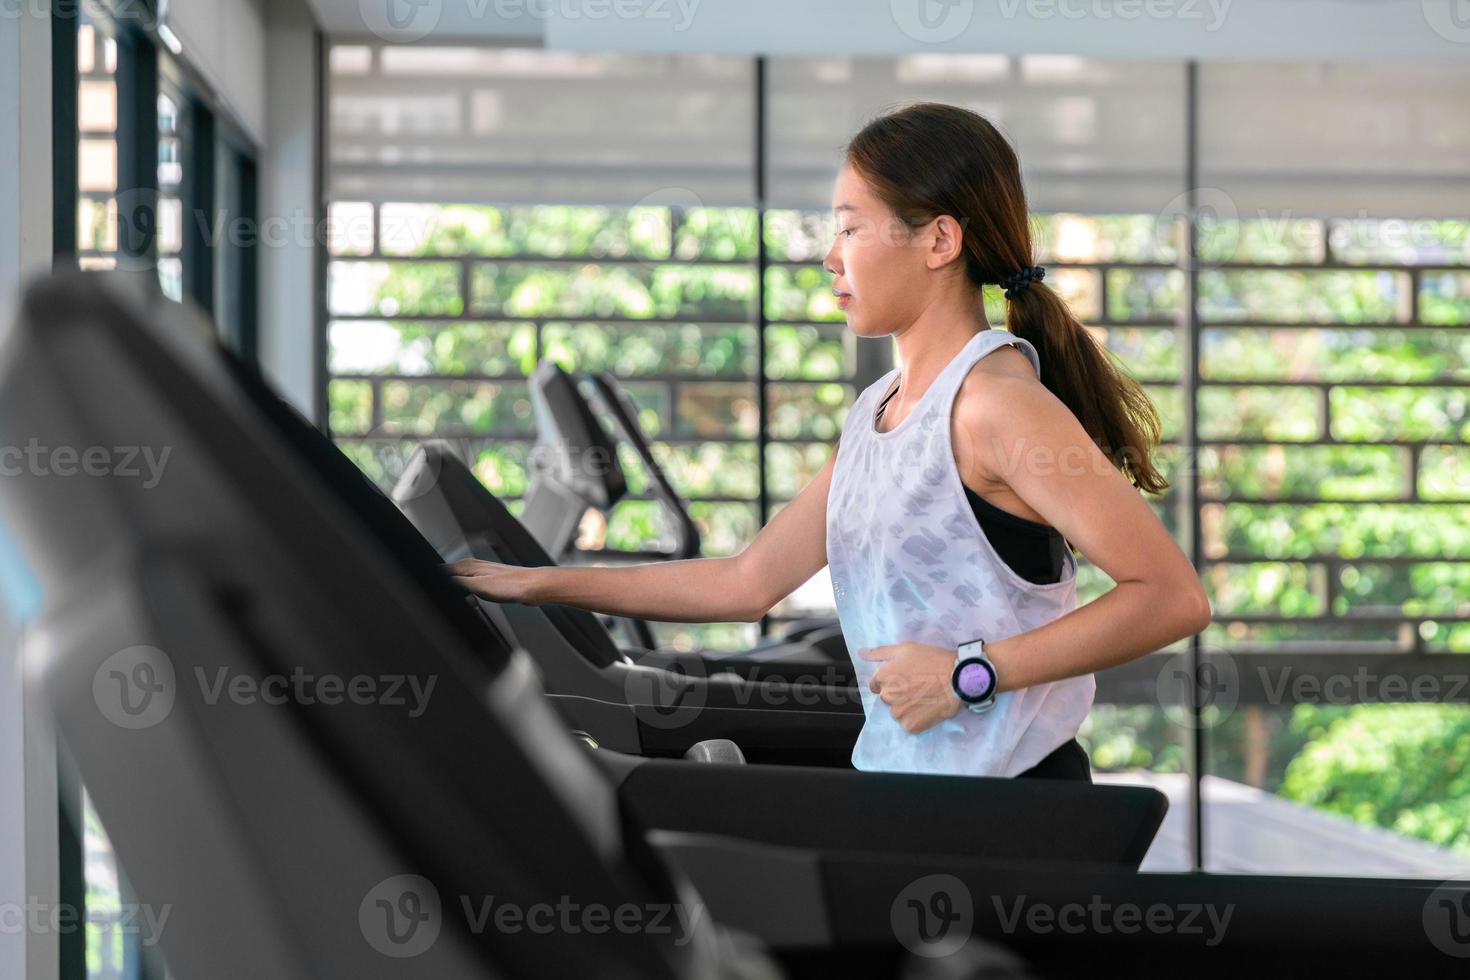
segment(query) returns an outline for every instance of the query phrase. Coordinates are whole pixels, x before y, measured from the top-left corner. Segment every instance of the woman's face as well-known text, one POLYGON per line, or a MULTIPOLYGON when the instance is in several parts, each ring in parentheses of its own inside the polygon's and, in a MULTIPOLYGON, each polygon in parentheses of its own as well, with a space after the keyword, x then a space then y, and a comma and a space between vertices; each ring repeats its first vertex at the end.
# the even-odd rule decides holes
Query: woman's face
POLYGON ((933 285, 926 256, 933 237, 909 229, 870 191, 864 179, 847 163, 838 174, 833 193, 834 241, 824 260, 824 268, 834 274, 833 289, 850 328, 859 336, 874 337, 892 334, 915 320, 927 303, 927 292, 933 285))

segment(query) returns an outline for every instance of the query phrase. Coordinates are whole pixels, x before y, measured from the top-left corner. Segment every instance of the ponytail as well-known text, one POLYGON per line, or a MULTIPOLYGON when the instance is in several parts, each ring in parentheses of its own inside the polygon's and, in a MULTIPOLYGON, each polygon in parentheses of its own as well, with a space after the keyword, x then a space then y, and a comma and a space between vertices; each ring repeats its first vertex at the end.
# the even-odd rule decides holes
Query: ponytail
POLYGON ((1160 443, 1161 429, 1156 407, 1142 387, 1118 368, 1111 356, 1088 329, 1080 323, 1060 295, 1042 283, 1035 282, 1013 294, 1007 301, 1006 329, 1033 344, 1039 356, 1042 383, 1068 407, 1100 450, 1142 491, 1159 495, 1170 485, 1153 463, 1152 450, 1160 443))

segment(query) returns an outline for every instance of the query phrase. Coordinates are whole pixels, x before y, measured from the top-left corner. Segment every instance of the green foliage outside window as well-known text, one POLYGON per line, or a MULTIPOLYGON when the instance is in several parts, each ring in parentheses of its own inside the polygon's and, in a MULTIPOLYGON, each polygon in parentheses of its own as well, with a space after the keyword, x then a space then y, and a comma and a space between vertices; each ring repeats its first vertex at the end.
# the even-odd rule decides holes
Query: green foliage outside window
MULTIPOLYGON (((387 204, 378 207, 376 243, 339 248, 329 276, 329 419, 343 449, 376 481, 391 484, 419 437, 450 434, 464 445, 478 476, 517 511, 529 483, 528 451, 535 434, 523 381, 543 355, 575 371, 608 371, 623 380, 675 488, 689 499, 708 555, 734 554, 755 536, 761 466, 774 509, 800 491, 825 463, 854 398, 858 343, 847 331, 820 263, 832 241, 830 218, 776 210, 765 215, 767 458, 757 460, 756 215, 749 209, 438 206, 387 204)), ((1406 649, 1470 653, 1470 571, 1470 518, 1470 235, 1465 222, 1437 222, 1406 244, 1384 222, 1203 221, 1198 228, 1201 387, 1195 408, 1205 445, 1192 455, 1166 445, 1159 455, 1174 488, 1149 503, 1173 534, 1184 534, 1181 487, 1198 467, 1202 555, 1231 562, 1207 566, 1203 578, 1219 618, 1273 616, 1286 622, 1216 622, 1201 638, 1212 649, 1406 649), (1363 616, 1427 616, 1421 626, 1353 620, 1363 616), (1399 265, 1466 266, 1411 274, 1399 265), (1301 268, 1330 258, 1359 268, 1301 268)), ((1437 747, 1468 737, 1465 709, 1385 705, 1240 709, 1209 732, 1211 772, 1412 836, 1463 849, 1470 788, 1437 747)), ((1044 215, 1032 223, 1048 277, 1124 370, 1147 386, 1170 440, 1183 436, 1188 278, 1179 266, 1186 226, 1144 216, 1044 215)), ((1184 771, 1186 739, 1157 707, 1097 705, 1082 733, 1098 770, 1184 771)), ((664 542, 669 530, 648 500, 628 499, 616 505, 605 530, 608 546, 635 550, 664 542)), ((744 645, 754 637, 748 624, 664 624, 659 637, 674 646, 744 645)), ((1107 575, 1084 561, 1079 571, 1079 604, 1112 587, 1107 575)), ((983 299, 991 324, 1004 325, 1004 299, 991 287, 983 299)), ((621 459, 635 495, 647 487, 635 459, 621 459)))

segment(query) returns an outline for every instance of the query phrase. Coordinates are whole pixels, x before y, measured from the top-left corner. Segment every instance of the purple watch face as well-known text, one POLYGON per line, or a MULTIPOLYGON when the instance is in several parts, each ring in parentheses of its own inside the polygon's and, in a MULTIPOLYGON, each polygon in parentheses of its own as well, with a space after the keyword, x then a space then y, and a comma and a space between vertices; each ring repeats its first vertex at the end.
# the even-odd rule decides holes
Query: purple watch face
POLYGON ((980 663, 970 663, 961 668, 958 677, 958 688, 965 697, 975 699, 982 698, 988 694, 993 684, 993 673, 980 663))

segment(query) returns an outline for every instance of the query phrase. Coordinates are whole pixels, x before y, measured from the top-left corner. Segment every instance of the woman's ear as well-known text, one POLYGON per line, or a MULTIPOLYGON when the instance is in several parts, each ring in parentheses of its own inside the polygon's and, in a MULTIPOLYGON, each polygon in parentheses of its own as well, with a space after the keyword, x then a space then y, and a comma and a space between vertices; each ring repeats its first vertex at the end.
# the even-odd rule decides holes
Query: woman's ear
POLYGON ((926 259, 928 268, 937 270, 962 257, 963 251, 963 224, 952 216, 942 213, 933 222, 933 241, 926 259))

